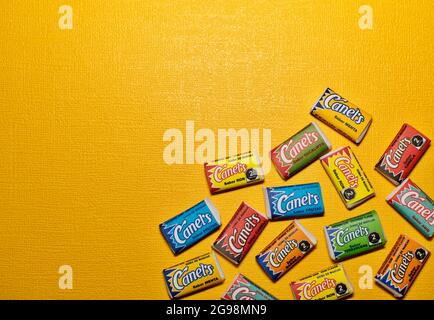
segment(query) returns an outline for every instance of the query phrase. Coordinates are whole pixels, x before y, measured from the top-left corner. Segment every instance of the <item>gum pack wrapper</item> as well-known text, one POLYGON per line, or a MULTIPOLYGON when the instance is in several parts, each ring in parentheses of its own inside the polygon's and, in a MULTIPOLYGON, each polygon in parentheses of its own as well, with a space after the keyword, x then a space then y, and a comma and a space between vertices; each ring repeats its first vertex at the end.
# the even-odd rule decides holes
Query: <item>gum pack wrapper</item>
POLYGON ((270 278, 274 281, 276 281, 308 254, 316 245, 317 241, 315 237, 300 224, 297 220, 293 220, 275 239, 256 256, 256 260, 270 278))
POLYGON ((410 173, 430 145, 431 140, 423 134, 408 124, 404 124, 384 153, 374 168, 395 185, 398 185, 409 176, 410 173))
POLYGON ((400 235, 397 241, 376 275, 375 278, 376 283, 384 288, 396 297, 400 298, 404 297, 422 269, 430 255, 429 251, 427 248, 405 235, 400 235))
POLYGON ((323 215, 324 209, 323 199, 319 183, 307 183, 309 184, 304 184, 288 186, 270 187, 265 187, 263 188, 267 212, 267 217, 271 220, 292 219, 302 217, 323 215))
POLYGON ((210 287, 214 286, 223 282, 225 278, 214 251, 178 264, 169 268, 163 270, 163 273, 168 293, 171 299, 179 298, 210 287))
POLYGON ((222 297, 223 300, 278 300, 276 298, 263 289, 258 286, 242 274, 238 274, 233 281, 222 297))
POLYGON ((278 172, 283 179, 286 180, 316 160, 322 155, 331 149, 331 145, 327 138, 315 122, 313 122, 285 141, 270 151, 270 156, 273 163, 278 172))
POLYGON ((327 88, 320 98, 311 109, 311 114, 355 143, 359 144, 367 133, 372 121, 372 116, 344 98, 339 94, 329 88, 327 88))
POLYGON ((256 210, 244 202, 243 201, 232 218, 213 244, 213 248, 234 264, 238 264, 241 262, 248 252, 267 224, 268 222, 267 218, 256 210))
POLYGON ((314 274, 305 277, 297 281, 289 283, 295 300, 338 300, 350 296, 353 292, 353 288, 349 279, 347 276, 342 264, 336 264, 314 274))
POLYGON ((375 195, 375 192, 371 184, 356 157, 349 146, 336 149, 321 157, 321 163, 329 176, 344 203, 348 209, 353 208, 369 199, 375 195))
POLYGON ((192 246, 219 228, 221 224, 220 219, 220 215, 218 211, 209 199, 205 199, 194 206, 179 214, 163 223, 160 224, 160 230, 175 255, 192 246))
POLYGON ((434 204, 432 199, 413 182, 408 177, 402 184, 393 190, 393 192, 385 199, 389 204, 402 215, 418 230, 427 238, 431 238, 434 233, 434 204))
POLYGON ((249 151, 238 155, 215 160, 214 162, 204 163, 204 169, 206 178, 211 194, 214 194, 232 189, 239 188, 262 182, 264 181, 264 175, 260 160, 256 152, 249 151))
POLYGON ((324 227, 325 236, 330 257, 335 261, 345 259, 371 251, 380 247, 384 246, 387 241, 380 221, 377 212, 374 210, 367 213, 336 223, 324 227))

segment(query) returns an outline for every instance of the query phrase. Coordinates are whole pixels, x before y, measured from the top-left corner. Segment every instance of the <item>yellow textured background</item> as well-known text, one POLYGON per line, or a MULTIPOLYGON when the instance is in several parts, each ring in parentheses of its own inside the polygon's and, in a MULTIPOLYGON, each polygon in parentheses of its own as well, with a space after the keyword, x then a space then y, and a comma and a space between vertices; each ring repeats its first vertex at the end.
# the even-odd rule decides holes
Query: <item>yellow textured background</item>
MULTIPOLYGON (((288 282, 331 264, 324 241, 322 226, 375 208, 379 212, 389 241, 385 249, 349 260, 344 263, 355 288, 353 299, 391 299, 390 295, 375 285, 371 291, 358 289, 359 265, 368 264, 376 271, 400 233, 404 231, 433 250, 433 245, 385 203, 385 198, 394 187, 372 168, 402 124, 408 122, 433 139, 434 6, 432 1, 369 1, 374 13, 374 30, 360 30, 358 9, 366 1, 67 1, 74 9, 74 30, 60 30, 58 26, 58 8, 64 1, 1 1, 0 15, 0 298, 132 298, 167 299, 161 269, 208 251, 216 233, 177 257, 173 256, 158 230, 158 224, 209 195, 201 165, 166 165, 163 161, 163 133, 170 128, 184 128, 186 120, 194 120, 197 128, 272 128, 272 147, 281 142, 313 119, 308 110, 327 85, 373 114, 374 122, 362 144, 354 150, 377 192, 376 197, 350 212, 346 210, 318 161, 290 180, 287 184, 320 181, 327 210, 324 217, 303 220, 304 225, 319 239, 318 247, 303 261, 273 285, 254 260, 254 255, 285 227, 286 222, 270 223, 238 269, 219 256, 227 279, 224 284, 189 298, 219 298, 237 272, 243 273, 281 299, 291 298, 288 282), (58 267, 65 264, 72 265, 74 272, 74 290, 58 289, 58 267)), ((261 187, 255 186, 211 197, 226 224, 243 199, 260 211, 265 211, 261 187)), ((432 256, 406 298, 427 299, 433 297, 434 261, 432 256)), ((431 147, 411 175, 412 179, 433 196, 433 151, 431 147)), ((347 140, 324 125, 320 125, 335 147, 350 144, 347 140)), ((284 184, 273 167, 265 179, 268 186, 284 184)))

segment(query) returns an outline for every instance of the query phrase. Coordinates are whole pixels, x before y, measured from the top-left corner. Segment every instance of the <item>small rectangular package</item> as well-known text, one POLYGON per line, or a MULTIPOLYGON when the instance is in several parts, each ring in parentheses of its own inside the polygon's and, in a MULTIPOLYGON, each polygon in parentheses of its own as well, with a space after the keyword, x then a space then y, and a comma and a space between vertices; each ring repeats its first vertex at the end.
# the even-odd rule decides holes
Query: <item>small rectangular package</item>
POLYGON ((432 199, 413 182, 408 177, 403 183, 393 190, 393 192, 385 199, 389 204, 402 215, 417 229, 427 238, 432 238, 434 231, 434 203, 432 199))
POLYGON ((376 211, 372 210, 370 212, 329 225, 324 227, 325 236, 329 253, 332 260, 337 261, 342 260, 371 251, 380 247, 384 246, 387 240, 378 215, 376 211))
POLYGON ((214 243, 213 248, 233 263, 237 265, 241 262, 263 230, 268 222, 267 218, 256 210, 244 202, 242 202, 232 218, 220 234, 214 243))
POLYGON ((311 109, 311 114, 334 129, 338 132, 357 144, 359 144, 367 133, 372 121, 372 116, 344 98, 340 95, 328 87, 311 109))
POLYGON ((160 230, 171 249, 175 255, 192 246, 219 228, 221 224, 219 212, 208 198, 207 198, 194 206, 166 221, 160 224, 160 230))
POLYGON ((216 160, 213 162, 208 162, 204 164, 204 171, 211 194, 214 194, 232 189, 244 187, 264 181, 264 174, 259 157, 256 152, 250 151, 248 152, 216 160))
POLYGON ((383 287, 397 298, 401 298, 405 296, 409 289, 416 279, 421 270, 430 256, 430 252, 427 248, 405 235, 400 235, 397 241, 376 275, 375 278, 376 283, 383 287))
POLYGON ((309 183, 307 184, 303 184, 287 186, 269 187, 263 187, 264 194, 267 211, 267 217, 271 220, 277 220, 298 218, 302 217, 323 215, 324 211, 324 207, 320 184, 318 183, 309 183))
POLYGON ((256 260, 266 273, 273 281, 277 281, 281 277, 302 259, 316 246, 317 241, 315 237, 296 220, 293 220, 279 235, 256 256, 256 260))
POLYGON ((327 138, 314 121, 307 126, 279 145, 270 151, 270 156, 273 163, 278 172, 283 179, 286 180, 316 160, 322 155, 331 149, 331 144, 327 138))
POLYGON ((321 163, 329 176, 345 205, 349 209, 353 208, 366 201, 375 195, 375 192, 363 169, 349 146, 336 149, 321 157, 321 163))
POLYGON ((171 299, 179 298, 210 287, 214 286, 223 282, 225 278, 214 251, 178 264, 169 268, 163 270, 163 273, 168 293, 171 299))
POLYGON ((263 289, 258 286, 242 274, 238 274, 233 281, 222 297, 223 300, 278 300, 276 298, 263 289))
POLYGON ((342 264, 335 264, 314 274, 307 276, 297 281, 291 282, 290 285, 291 289, 296 300, 338 300, 350 296, 353 292, 353 288, 349 279, 347 276, 342 264))
POLYGON ((395 185, 398 185, 409 176, 410 173, 430 145, 431 140, 416 129, 408 124, 404 124, 384 153, 374 168, 395 185))

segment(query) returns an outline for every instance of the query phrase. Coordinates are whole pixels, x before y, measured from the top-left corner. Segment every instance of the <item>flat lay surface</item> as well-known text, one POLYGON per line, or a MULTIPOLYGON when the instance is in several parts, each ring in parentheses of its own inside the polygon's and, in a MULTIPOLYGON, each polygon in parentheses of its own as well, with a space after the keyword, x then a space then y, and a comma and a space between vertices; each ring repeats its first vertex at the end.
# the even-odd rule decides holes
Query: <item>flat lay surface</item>
MULTIPOLYGON (((106 1, 69 1, 73 14, 73 29, 63 30, 58 26, 60 4, 52 1, 26 2, 9 1, 0 4, 0 154, 0 299, 48 298, 55 299, 168 299, 162 272, 166 268, 211 251, 211 246, 243 201, 265 215, 266 211, 262 187, 320 182, 325 211, 324 215, 304 218, 299 220, 317 239, 317 247, 274 284, 254 258, 291 222, 270 220, 238 267, 216 253, 226 279, 223 284, 190 296, 185 299, 219 299, 239 272, 279 299, 293 299, 289 283, 332 265, 323 231, 324 226, 374 210, 378 213, 387 241, 385 247, 342 262, 355 292, 350 299, 395 299, 375 283, 360 286, 359 279, 372 269, 372 279, 402 232, 434 252, 433 242, 425 237, 385 201, 395 186, 373 168, 404 123, 410 124, 429 138, 434 140, 434 5, 432 1, 369 1, 372 12, 372 28, 363 28, 363 1, 106 1), (346 208, 319 159, 284 182, 270 161, 268 152, 315 120, 335 149, 350 145, 377 195, 351 210, 346 208), (238 133, 237 147, 255 142, 265 171, 265 183, 211 195, 204 175, 203 160, 215 160, 229 140, 222 132, 238 133), (208 196, 221 214, 222 227, 197 244, 175 256, 159 230, 159 224, 194 205, 208 196), (373 116, 372 123, 360 145, 355 144, 310 114, 310 109, 328 86, 373 116), (59 268, 67 264, 73 269, 73 289, 59 289, 59 268)), ((434 198, 434 149, 431 145, 409 176, 428 195, 434 198)), ((405 299, 433 299, 434 260, 430 257, 405 299)))

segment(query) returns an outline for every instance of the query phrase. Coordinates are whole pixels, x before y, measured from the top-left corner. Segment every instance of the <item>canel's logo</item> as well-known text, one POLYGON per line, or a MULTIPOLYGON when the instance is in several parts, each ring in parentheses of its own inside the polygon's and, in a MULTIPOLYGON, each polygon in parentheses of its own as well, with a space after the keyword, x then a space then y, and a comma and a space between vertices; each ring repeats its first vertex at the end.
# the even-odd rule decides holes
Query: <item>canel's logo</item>
POLYGON ((237 255, 241 253, 243 250, 251 233, 260 221, 260 220, 257 214, 253 214, 253 215, 245 219, 245 223, 243 227, 240 232, 234 227, 233 234, 229 237, 228 241, 230 249, 237 255))
POLYGON ((349 228, 345 228, 344 230, 339 230, 336 234, 336 241, 339 246, 343 246, 348 243, 356 239, 361 237, 368 236, 369 232, 369 229, 365 227, 359 226, 356 230, 350 231, 349 232, 349 228))
POLYGON ((401 161, 403 155, 408 147, 411 143, 410 139, 406 138, 402 138, 404 139, 401 139, 398 145, 395 150, 391 149, 387 155, 385 157, 385 161, 388 167, 395 169, 398 167, 401 161))
POLYGON ((402 260, 400 264, 399 265, 395 263, 393 268, 390 272, 390 275, 392 279, 395 283, 400 284, 403 282, 406 272, 410 263, 414 257, 414 253, 412 251, 408 251, 408 252, 402 255, 402 260))
POLYGON ((324 280, 318 283, 314 280, 309 283, 306 283, 303 288, 303 293, 305 298, 309 300, 310 300, 322 292, 329 289, 337 287, 336 286, 336 282, 334 279, 324 278, 324 280))
POLYGON ((296 240, 289 240, 291 241, 286 241, 286 243, 284 247, 280 250, 276 247, 269 255, 269 259, 270 263, 274 268, 278 268, 289 254, 291 252, 298 247, 298 244, 296 240))
POLYGON ((250 291, 250 289, 246 287, 240 287, 236 289, 235 289, 232 294, 231 296, 232 300, 255 300, 254 296, 256 295, 256 292, 250 291))
POLYGON ((434 225, 434 209, 429 208, 422 203, 427 200, 421 196, 418 192, 414 191, 408 191, 401 195, 400 202, 402 205, 410 209, 420 215, 424 219, 431 225, 434 225))
POLYGON ((243 163, 237 163, 236 165, 228 167, 227 164, 221 165, 216 166, 214 170, 213 176, 215 180, 215 181, 219 183, 228 178, 239 173, 245 172, 247 169, 247 165, 243 163))
POLYGON ((313 205, 317 205, 319 202, 319 195, 308 192, 303 196, 299 197, 294 197, 295 193, 293 192, 288 195, 284 194, 278 198, 276 206, 278 213, 283 214, 290 212, 301 207, 313 205))
POLYGON ((202 278, 213 274, 214 270, 213 265, 209 264, 205 264, 201 263, 197 268, 189 272, 188 271, 188 266, 182 269, 177 270, 173 273, 172 282, 173 287, 178 291, 182 290, 187 286, 196 281, 202 278))
POLYGON ((355 123, 358 124, 362 123, 365 119, 359 108, 351 108, 346 104, 348 101, 337 94, 329 94, 324 100, 324 108, 332 110, 341 114, 345 116, 351 120, 355 123))
POLYGON ((344 156, 342 156, 335 159, 335 164, 338 169, 343 173, 350 186, 350 187, 354 188, 358 187, 358 179, 352 172, 352 168, 353 170, 354 166, 349 158, 344 156))
POLYGON ((184 244, 191 236, 203 227, 212 222, 212 218, 211 214, 199 214, 197 219, 187 225, 187 220, 183 220, 183 222, 175 227, 173 233, 175 241, 180 244, 184 244))
POLYGON ((300 153, 308 147, 318 141, 319 137, 318 132, 307 132, 296 142, 294 142, 293 139, 290 140, 281 146, 279 152, 280 157, 287 166, 292 167, 293 162, 300 153))

